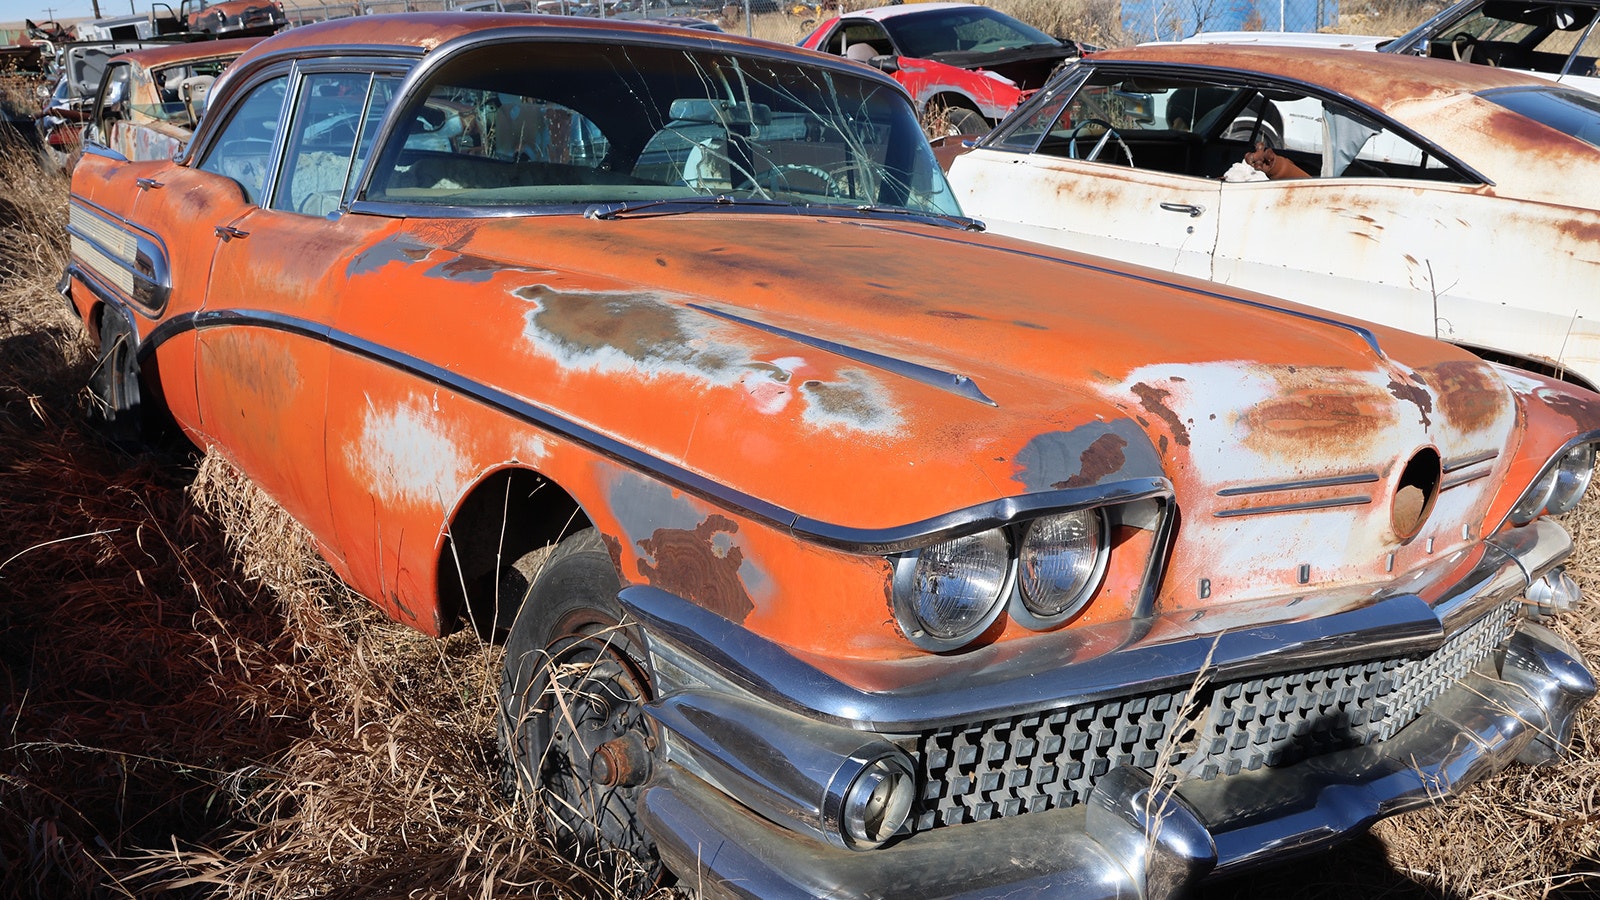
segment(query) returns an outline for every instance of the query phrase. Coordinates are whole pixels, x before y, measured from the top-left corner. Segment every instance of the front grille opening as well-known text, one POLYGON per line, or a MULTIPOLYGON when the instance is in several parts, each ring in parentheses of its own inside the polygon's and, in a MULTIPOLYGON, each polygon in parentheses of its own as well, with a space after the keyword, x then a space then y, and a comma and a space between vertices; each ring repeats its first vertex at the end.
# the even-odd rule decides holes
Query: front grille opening
POLYGON ((1171 770, 1181 779, 1211 779, 1295 763, 1322 754, 1388 740, 1418 717, 1427 706, 1474 669, 1510 636, 1519 604, 1515 599, 1495 609, 1427 656, 1383 659, 1203 686, 1188 712, 1194 732, 1181 741, 1172 736, 1190 730, 1180 717, 1188 689, 1151 693, 926 733, 919 738, 921 791, 909 822, 913 832, 1074 806, 1083 801, 1098 778, 1123 764, 1154 770, 1165 753, 1171 770))

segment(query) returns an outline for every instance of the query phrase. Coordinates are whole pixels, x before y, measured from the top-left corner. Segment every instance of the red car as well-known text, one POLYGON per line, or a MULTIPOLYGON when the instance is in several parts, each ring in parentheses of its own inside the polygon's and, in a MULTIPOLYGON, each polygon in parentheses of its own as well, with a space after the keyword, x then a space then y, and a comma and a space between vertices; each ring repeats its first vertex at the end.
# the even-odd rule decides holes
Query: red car
POLYGON ((909 6, 897 5, 857 11, 826 21, 801 42, 801 46, 851 58, 884 70, 904 86, 924 113, 931 108, 945 110, 944 124, 950 134, 982 134, 1040 87, 1063 61, 1080 56, 1087 48, 1073 41, 1058 39, 994 9, 966 3, 927 3, 909 6))

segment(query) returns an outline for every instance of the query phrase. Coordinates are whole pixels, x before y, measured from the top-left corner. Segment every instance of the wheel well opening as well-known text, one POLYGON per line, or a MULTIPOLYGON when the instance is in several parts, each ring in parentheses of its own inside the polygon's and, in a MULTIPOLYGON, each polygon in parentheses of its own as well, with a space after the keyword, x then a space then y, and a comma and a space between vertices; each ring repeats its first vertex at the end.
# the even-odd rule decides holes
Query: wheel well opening
POLYGON ((491 475, 478 484, 460 506, 449 527, 438 568, 441 610, 450 629, 467 623, 484 639, 501 640, 509 627, 528 586, 527 574, 514 566, 520 559, 590 524, 580 505, 560 486, 536 472, 522 469, 505 469, 491 475))

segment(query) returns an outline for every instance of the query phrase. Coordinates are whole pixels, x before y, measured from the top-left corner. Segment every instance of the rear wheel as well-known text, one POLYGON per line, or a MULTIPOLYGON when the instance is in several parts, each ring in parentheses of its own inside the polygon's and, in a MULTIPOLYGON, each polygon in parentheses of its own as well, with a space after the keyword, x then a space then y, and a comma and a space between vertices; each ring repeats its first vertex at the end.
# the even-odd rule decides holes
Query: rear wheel
POLYGON ((534 577, 508 638, 502 679, 500 737, 509 786, 541 816, 563 848, 581 854, 620 850, 638 863, 653 882, 662 868, 637 816, 639 794, 650 772, 655 741, 642 707, 652 696, 642 640, 635 629, 625 626, 617 598, 620 583, 609 553, 592 527, 563 538, 534 577))
POLYGON ((99 327, 100 341, 96 364, 90 378, 91 414, 107 437, 118 443, 134 443, 143 438, 141 393, 133 329, 126 319, 114 310, 107 308, 102 311, 99 327))

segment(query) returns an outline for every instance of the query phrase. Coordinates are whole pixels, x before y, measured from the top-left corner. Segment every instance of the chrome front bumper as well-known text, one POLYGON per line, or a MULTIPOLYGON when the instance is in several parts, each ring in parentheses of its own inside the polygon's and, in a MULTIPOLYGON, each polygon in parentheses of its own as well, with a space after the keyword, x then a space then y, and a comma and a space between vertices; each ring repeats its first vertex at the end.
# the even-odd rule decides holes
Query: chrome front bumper
MULTIPOLYGON (((828 807, 837 801, 842 761, 862 759, 920 729, 940 726, 964 706, 973 721, 1012 711, 1018 702, 1043 710, 1103 695, 1115 673, 1139 672, 1121 690, 1191 678, 1200 666, 1183 669, 1195 647, 1128 645, 1096 660, 1001 678, 973 671, 921 690, 870 692, 814 667, 675 597, 647 588, 629 588, 623 602, 644 626, 662 691, 651 709, 669 749, 643 793, 641 817, 672 871, 707 897, 928 897, 1032 894, 1089 898, 1176 896, 1208 876, 1323 848, 1383 817, 1446 798, 1513 761, 1547 764, 1565 752, 1576 711, 1596 690, 1579 652, 1545 628, 1524 622, 1501 648, 1484 658, 1390 738, 1281 765, 1205 780, 1180 777, 1172 788, 1156 790, 1147 769, 1121 764, 1100 775, 1077 805, 919 831, 878 850, 856 851, 828 841, 828 807), (1174 666, 1163 673, 1148 667, 1156 658, 1174 666)), ((1470 567, 1453 569, 1450 585, 1412 583, 1415 594, 1395 595, 1344 614, 1239 631, 1202 642, 1218 680, 1330 661, 1369 658, 1400 646, 1433 652, 1487 611, 1514 599, 1571 551, 1560 527, 1543 521, 1497 541, 1470 567)))

